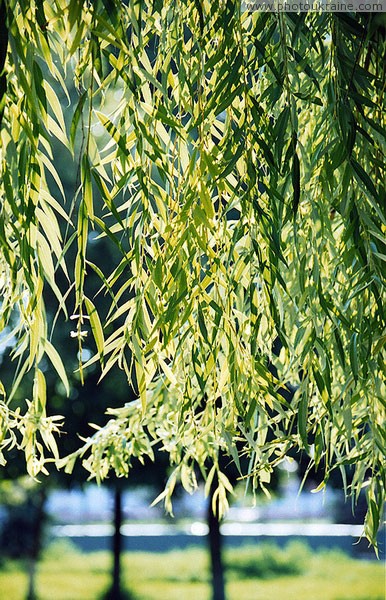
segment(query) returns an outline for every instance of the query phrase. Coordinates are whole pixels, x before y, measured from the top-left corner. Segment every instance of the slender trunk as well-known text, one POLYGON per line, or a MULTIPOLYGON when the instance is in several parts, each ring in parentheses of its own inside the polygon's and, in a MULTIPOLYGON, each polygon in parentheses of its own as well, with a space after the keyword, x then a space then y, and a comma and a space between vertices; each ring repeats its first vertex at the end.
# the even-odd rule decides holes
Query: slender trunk
POLYGON ((110 598, 113 600, 120 600, 121 596, 121 564, 122 542, 121 528, 122 522, 122 491, 118 483, 114 491, 114 523, 113 546, 113 570, 112 575, 113 579, 110 598))
POLYGON ((31 556, 28 560, 27 564, 28 584, 28 589, 26 599, 29 600, 36 600, 37 596, 36 595, 36 579, 37 563, 31 556))
POLYGON ((36 600, 36 579, 37 565, 39 558, 41 549, 44 518, 45 514, 44 509, 46 498, 46 492, 43 488, 35 492, 34 501, 30 509, 34 511, 34 518, 33 527, 31 533, 32 540, 31 543, 31 550, 28 559, 28 583, 27 600, 36 600))
POLYGON ((208 522, 209 532, 208 537, 210 553, 212 578, 212 600, 225 600, 225 589, 224 572, 222 556, 222 536, 220 530, 220 525, 219 520, 213 510, 212 501, 215 488, 213 484, 209 495, 208 512, 208 522))

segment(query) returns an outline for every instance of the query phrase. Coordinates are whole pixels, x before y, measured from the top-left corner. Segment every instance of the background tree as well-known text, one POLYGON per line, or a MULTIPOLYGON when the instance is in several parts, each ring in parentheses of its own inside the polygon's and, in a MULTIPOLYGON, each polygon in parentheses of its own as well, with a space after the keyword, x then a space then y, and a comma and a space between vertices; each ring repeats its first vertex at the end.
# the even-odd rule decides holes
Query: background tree
MULTIPOLYGON (((45 506, 50 490, 58 487, 62 488, 83 487, 87 480, 87 473, 78 463, 70 476, 62 470, 54 470, 49 477, 39 477, 39 484, 25 477, 25 456, 13 449, 0 474, 0 493, 3 487, 2 501, 9 509, 6 521, 0 532, 0 555, 16 558, 25 558, 29 582, 27 596, 28 600, 36 598, 35 581, 37 564, 44 546, 47 517, 45 506)), ((126 379, 120 370, 114 368, 109 377, 98 383, 100 374, 96 366, 89 368, 82 385, 77 372, 76 340, 69 343, 70 325, 54 329, 53 341, 69 373, 70 396, 66 397, 63 385, 47 363, 41 366, 46 381, 47 395, 50 400, 49 411, 61 414, 65 422, 65 431, 58 443, 61 454, 69 454, 78 448, 81 437, 86 438, 92 431, 90 421, 99 426, 103 425, 105 407, 121 406, 134 392, 128 388, 126 379)), ((110 600, 119 600, 130 597, 121 587, 121 557, 123 546, 121 531, 123 516, 122 497, 128 482, 112 476, 107 483, 111 491, 113 499, 112 522, 114 530, 111 547, 112 555, 112 583, 107 595, 110 600)), ((137 459, 132 467, 134 472, 131 484, 151 485, 154 491, 162 487, 166 477, 167 462, 161 455, 155 463, 147 464, 145 470, 137 459)), ((12 389, 12 366, 9 348, 4 348, 0 358, 0 376, 8 389, 12 389)), ((29 378, 25 377, 15 391, 12 403, 22 407, 31 384, 29 378)), ((111 258, 107 252, 102 250, 99 244, 93 243, 92 254, 99 257, 99 263, 108 265, 111 258)), ((49 311, 53 303, 48 290, 45 296, 47 322, 51 324, 55 316, 49 311)), ((59 172, 65 182, 64 188, 68 190, 76 184, 68 174, 62 173, 59 164, 59 172)), ((85 343, 83 350, 84 356, 91 356, 91 352, 85 343)), ((88 284, 98 287, 95 275, 93 280, 88 284)))
POLYGON ((28 2, 3 1, 2 74, 1 184, 2 205, 0 228, 2 288, 1 323, 6 332, 12 318, 17 320, 10 333, 19 360, 16 384, 30 371, 35 383, 25 411, 18 411, 5 398, 1 405, 1 443, 4 451, 14 444, 25 451, 28 472, 34 477, 54 459, 60 464, 56 442, 57 416, 47 416, 46 383, 41 361, 49 360, 67 387, 67 375, 46 323, 45 292, 50 287, 58 305, 57 324, 70 315, 81 363, 83 342, 93 334, 96 354, 86 365, 100 361, 104 378, 118 365, 140 397, 108 412, 112 418, 65 461, 68 471, 80 455, 92 476, 102 480, 112 467, 119 476, 127 476, 132 457, 152 456, 154 443, 162 445, 174 467, 162 497, 170 509, 170 497, 178 479, 188 491, 196 487, 195 468, 200 468, 209 485, 217 481, 214 498, 220 517, 226 509, 231 483, 220 467, 219 454, 228 453, 238 467, 240 454, 249 458, 248 472, 254 487, 269 485, 272 470, 289 452, 306 451, 317 466, 323 460, 326 482, 332 469, 353 465, 354 475, 347 491, 355 496, 366 486, 368 506, 364 532, 374 544, 384 503, 385 397, 384 375, 385 149, 385 40, 382 14, 271 14, 243 11, 240 1, 162 1, 28 2), (80 185, 72 198, 65 198, 51 149, 54 137, 76 156, 80 185), (120 258, 106 270, 90 259, 89 245, 96 233, 117 249, 120 258), (90 271, 96 272, 111 303, 107 315, 87 283, 90 271), (58 99, 59 88, 67 94, 71 121, 67 123, 58 99), (72 77, 79 96, 74 105, 68 91, 67 77, 72 77), (289 383, 297 390, 290 402, 280 392, 289 383), (276 357, 271 350, 278 337, 283 350, 276 357), (59 285, 58 271, 62 270, 69 283, 59 285), (74 263, 70 260, 72 245, 76 255, 74 263))

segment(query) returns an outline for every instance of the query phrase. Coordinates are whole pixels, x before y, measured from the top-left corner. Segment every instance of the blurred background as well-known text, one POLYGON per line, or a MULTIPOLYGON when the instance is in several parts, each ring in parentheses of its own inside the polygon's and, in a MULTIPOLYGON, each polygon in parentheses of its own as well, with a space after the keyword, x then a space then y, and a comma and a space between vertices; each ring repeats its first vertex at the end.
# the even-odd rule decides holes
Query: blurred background
POLYGON ((141 600, 182 598, 204 600, 249 600, 267 598, 312 598, 318 600, 383 600, 385 596, 384 531, 379 535, 380 559, 361 537, 364 501, 360 498, 353 514, 350 500, 346 503, 339 485, 318 492, 312 490, 319 482, 311 477, 299 492, 303 467, 293 460, 283 463, 269 497, 263 494, 254 498, 245 491, 245 483, 237 484, 229 513, 222 523, 213 526, 213 515, 202 487, 192 495, 178 488, 173 504, 174 516, 166 515, 162 503, 150 505, 161 490, 168 469, 162 461, 136 468, 130 480, 111 480, 106 486, 73 479, 72 486, 39 484, 24 476, 0 481, 0 598, 11 600, 141 600))

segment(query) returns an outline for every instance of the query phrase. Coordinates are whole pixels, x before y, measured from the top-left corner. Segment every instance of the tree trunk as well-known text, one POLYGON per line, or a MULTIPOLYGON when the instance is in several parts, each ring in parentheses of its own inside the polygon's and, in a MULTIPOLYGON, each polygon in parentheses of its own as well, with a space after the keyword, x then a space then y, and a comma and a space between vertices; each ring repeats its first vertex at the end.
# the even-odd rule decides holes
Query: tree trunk
POLYGON ((122 542, 121 528, 122 522, 122 491, 120 485, 116 484, 114 491, 114 523, 113 546, 113 560, 112 585, 110 597, 111 600, 120 600, 121 596, 121 564, 122 542))
POLYGON ((36 580, 37 562, 31 557, 27 559, 27 567, 28 585, 28 589, 27 593, 26 600, 36 600, 37 596, 36 595, 36 580))
POLYGON ((29 509, 33 511, 34 515, 34 519, 31 532, 31 546, 29 556, 27 560, 28 568, 28 589, 26 599, 29 600, 36 600, 36 579, 37 565, 41 551, 43 527, 45 513, 44 512, 44 507, 46 499, 46 492, 43 488, 34 492, 34 498, 29 509))
POLYGON ((220 524, 218 519, 213 510, 212 502, 215 486, 212 485, 209 496, 208 511, 208 522, 209 532, 208 537, 211 563, 212 585, 212 600, 225 600, 225 589, 224 572, 222 556, 222 536, 220 530, 220 524))

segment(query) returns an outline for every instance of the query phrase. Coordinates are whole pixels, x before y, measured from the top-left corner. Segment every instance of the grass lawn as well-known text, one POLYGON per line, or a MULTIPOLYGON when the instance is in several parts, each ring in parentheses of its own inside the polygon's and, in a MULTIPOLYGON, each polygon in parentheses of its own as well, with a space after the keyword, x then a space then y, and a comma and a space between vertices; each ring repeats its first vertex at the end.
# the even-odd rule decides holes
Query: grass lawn
MULTIPOLYGON (((353 560, 341 553, 332 551, 313 553, 301 544, 295 543, 282 550, 270 545, 251 546, 228 550, 226 554, 228 600, 385 600, 385 571, 383 562, 353 560)), ((202 550, 193 549, 162 554, 138 553, 125 553, 123 560, 123 583, 130 592, 127 598, 138 600, 210 600, 210 584, 207 554, 202 550)), ((38 577, 38 588, 39 600, 101 600, 109 585, 110 555, 105 552, 82 554, 62 543, 57 543, 48 550, 39 566, 38 577)), ((0 598, 6 600, 25 600, 26 577, 18 563, 7 562, 3 564, 0 573, 0 598)))

